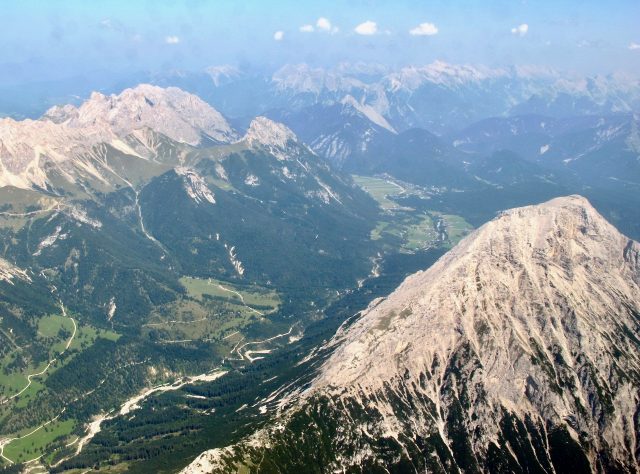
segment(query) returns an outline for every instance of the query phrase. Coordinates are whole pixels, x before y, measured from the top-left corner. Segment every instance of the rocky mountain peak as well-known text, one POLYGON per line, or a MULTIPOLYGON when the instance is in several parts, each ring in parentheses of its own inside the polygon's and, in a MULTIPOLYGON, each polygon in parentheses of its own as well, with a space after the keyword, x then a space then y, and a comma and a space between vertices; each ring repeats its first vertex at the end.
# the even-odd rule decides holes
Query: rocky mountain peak
POLYGON ((276 122, 263 116, 260 116, 253 119, 247 132, 244 137, 247 142, 254 145, 256 144, 268 147, 284 148, 292 142, 297 142, 297 138, 293 131, 281 123, 276 122))
MULTIPOLYGON (((521 336, 510 342, 523 345, 525 353, 534 353, 529 338, 539 338, 541 347, 549 346, 547 338, 554 339, 566 350, 567 334, 559 335, 553 327, 565 316, 557 308, 570 309, 576 325, 602 324, 604 315, 587 306, 593 288, 600 287, 599 307, 625 313, 623 301, 632 307, 640 305, 639 271, 637 262, 640 246, 622 235, 610 224, 581 195, 554 199, 544 204, 514 209, 503 213, 471 234, 430 269, 411 276, 384 302, 363 317, 352 331, 348 339, 354 346, 347 350, 348 344, 326 367, 322 380, 329 384, 334 375, 341 380, 375 379, 369 364, 357 363, 346 354, 371 338, 387 335, 395 340, 406 339, 408 351, 422 352, 426 348, 432 358, 436 356, 438 346, 443 351, 437 357, 446 359, 460 339, 467 339, 478 355, 506 350, 504 346, 495 346, 495 329, 513 331, 521 336), (432 340, 436 333, 441 341, 437 344, 418 344, 416 339, 432 340), (399 313, 406 309, 410 315, 403 318, 388 318, 395 309, 399 313), (535 314, 544 308, 555 308, 548 313, 535 314), (405 337, 413 324, 418 325, 410 330, 413 337, 405 337), (424 331, 412 332, 419 327, 424 327, 424 331)), ((373 357, 370 361, 375 365, 392 370, 383 359, 373 357)), ((571 351, 567 350, 565 357, 571 358, 571 351)))
MULTIPOLYGON (((640 306, 640 246, 619 233, 581 196, 568 196, 539 205, 509 210, 476 231, 427 271, 409 277, 389 298, 366 313, 348 332, 343 343, 324 366, 314 390, 363 401, 362 394, 384 393, 386 384, 407 386, 406 380, 423 381, 417 392, 430 398, 440 408, 435 420, 446 442, 453 442, 453 427, 446 424, 455 400, 468 399, 465 418, 468 428, 469 445, 481 465, 493 439, 504 436, 500 427, 504 413, 535 419, 568 431, 577 441, 587 432, 592 447, 584 450, 592 466, 603 453, 622 464, 636 465, 635 453, 626 446, 637 439, 632 419, 639 407, 637 395, 640 384, 640 354, 637 341, 640 306)), ((398 433, 403 428, 392 416, 385 429, 398 433)))
POLYGON ((300 438, 333 440, 321 454, 328 471, 349 466, 386 466, 410 465, 417 471, 441 472, 512 471, 523 465, 545 472, 562 471, 569 456, 575 471, 635 471, 638 467, 638 418, 640 403, 640 245, 619 233, 581 196, 566 196, 538 205, 509 210, 478 229, 426 271, 409 276, 387 299, 374 301, 358 320, 337 334, 330 345, 334 350, 309 388, 280 404, 288 407, 273 425, 234 447, 204 453, 186 472, 199 472, 199 465, 218 467, 232 458, 252 457, 257 451, 268 462, 287 445, 288 461, 315 459, 303 441, 296 441, 295 426, 311 427, 300 438), (318 412, 324 422, 313 424, 318 412))
POLYGON ((201 144, 203 135, 220 142, 228 142, 236 138, 229 124, 219 112, 196 96, 174 87, 164 88, 147 84, 140 84, 134 88, 126 89, 118 95, 106 96, 97 92, 92 93, 89 99, 77 108, 54 108, 45 115, 54 118, 56 122, 65 121, 70 127, 82 128, 99 124, 112 129, 120 137, 140 128, 149 128, 163 134, 176 141, 193 145, 201 144))
POLYGON ((9 185, 25 188, 35 186, 46 188, 49 181, 45 169, 58 169, 65 181, 74 182, 77 176, 87 176, 105 182, 106 178, 95 166, 79 162, 93 157, 95 145, 107 144, 131 156, 153 158, 155 151, 153 144, 148 146, 140 141, 140 136, 148 135, 148 131, 161 134, 176 142, 194 146, 209 142, 229 143, 237 139, 237 135, 219 112, 196 96, 174 87, 164 88, 146 84, 142 84, 134 88, 127 89, 116 95, 106 95, 95 92, 80 106, 67 105, 50 108, 39 120, 14 121, 9 119, 0 121, 0 186, 9 185), (138 142, 133 148, 127 142, 134 133, 138 142), (46 165, 51 162, 56 163, 53 167, 46 165))

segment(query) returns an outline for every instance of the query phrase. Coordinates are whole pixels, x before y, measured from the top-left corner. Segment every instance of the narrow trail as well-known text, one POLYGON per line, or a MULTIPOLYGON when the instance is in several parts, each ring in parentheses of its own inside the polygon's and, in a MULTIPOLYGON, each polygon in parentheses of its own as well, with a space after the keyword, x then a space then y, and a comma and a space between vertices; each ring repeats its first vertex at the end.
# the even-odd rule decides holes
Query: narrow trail
MULTIPOLYGON (((61 310, 63 316, 71 320, 73 325, 73 332, 66 344, 64 349, 59 353, 58 357, 51 359, 45 368, 39 372, 27 375, 27 385, 19 392, 6 399, 0 401, 0 405, 3 405, 14 399, 26 391, 31 386, 33 378, 38 377, 46 373, 52 364, 56 362, 57 358, 64 354, 72 344, 77 332, 77 325, 74 319, 67 315, 66 309, 61 301, 59 302, 61 310)), ((0 456, 11 464, 15 462, 8 458, 4 454, 4 448, 13 441, 17 439, 23 439, 32 435, 49 424, 55 421, 66 411, 66 406, 56 417, 44 423, 25 435, 18 438, 10 438, 0 440, 0 456)), ((38 457, 24 462, 34 462, 42 456, 38 457)))
POLYGON ((35 373, 27 375, 27 385, 21 390, 17 393, 8 398, 1 401, 0 405, 6 404, 13 399, 19 396, 23 393, 29 388, 32 383, 32 378, 40 376, 44 374, 57 359, 52 359, 54 360, 49 361, 46 367, 42 371, 35 373))
POLYGON ((198 338, 196 339, 191 339, 169 340, 159 340, 158 342, 162 344, 178 344, 182 343, 199 342, 210 342, 216 339, 212 338, 198 338))
MULTIPOLYGON (((44 427, 54 422, 58 419, 65 413, 67 406, 80 400, 91 394, 106 382, 106 377, 93 389, 77 397, 67 404, 58 415, 44 423, 30 432, 18 438, 18 437, 4 439, 0 439, 0 456, 11 464, 15 462, 8 458, 4 454, 4 448, 16 439, 24 439, 34 434, 44 427)), ((77 437, 74 441, 68 444, 67 447, 71 446, 79 442, 82 442, 83 438, 77 437)), ((146 360, 141 362, 126 364, 118 369, 140 364, 146 362, 146 360)), ((30 463, 36 461, 44 455, 41 455, 30 460, 24 461, 24 463, 30 463)))
POLYGON ((394 181, 388 179, 387 178, 386 183, 396 186, 399 190, 400 192, 400 194, 402 194, 406 192, 406 189, 394 181))
POLYGON ((229 292, 238 296, 244 306, 248 308, 250 310, 259 315, 264 317, 266 313, 263 313, 253 308, 246 303, 242 295, 238 292, 234 290, 225 287, 220 284, 216 285, 224 291, 229 292))
POLYGON ((178 320, 172 320, 155 323, 146 323, 141 326, 145 327, 149 327, 160 326, 171 324, 191 324, 199 322, 208 321, 206 320, 216 319, 214 318, 209 318, 205 317, 200 319, 186 321, 178 320))
POLYGON ((230 355, 235 352, 240 358, 230 358, 227 360, 246 360, 250 362, 263 358, 262 357, 252 358, 250 354, 266 354, 270 353, 273 349, 253 350, 249 351, 245 351, 244 354, 240 351, 248 346, 253 345, 263 344, 281 338, 285 336, 289 336, 292 332, 294 325, 292 325, 286 333, 281 333, 267 339, 259 341, 251 341, 241 345, 239 344, 245 339, 243 338, 239 340, 231 351, 230 355))
POLYGON ((60 354, 61 355, 68 350, 74 339, 76 335, 77 331, 77 325, 74 319, 67 315, 66 310, 66 309, 61 301, 60 302, 60 306, 64 317, 66 317, 70 319, 73 325, 73 332, 71 336, 67 342, 65 348, 60 354))
POLYGON ((3 439, 1 440, 0 441, 0 457, 6 461, 10 464, 13 464, 13 461, 5 456, 4 453, 4 447, 10 442, 14 440, 12 439, 3 439))
MULTIPOLYGON (((54 422, 66 411, 66 406, 57 416, 46 422, 42 424, 28 433, 22 436, 0 440, 0 456, 11 464, 14 464, 14 461, 8 458, 4 454, 4 448, 8 445, 13 441, 19 439, 24 439, 34 434, 46 426, 54 422)), ((35 458, 21 462, 28 463, 33 462, 41 458, 44 455, 40 455, 35 458)))
MULTIPOLYGON (((66 445, 67 448, 77 444, 74 454, 66 457, 60 460, 51 467, 56 467, 65 461, 79 454, 87 443, 101 430, 101 426, 103 422, 119 416, 125 415, 138 408, 143 401, 153 394, 177 390, 187 385, 199 382, 210 382, 226 374, 227 372, 216 369, 210 372, 194 376, 184 377, 172 383, 149 388, 140 394, 130 398, 123 403, 117 412, 112 411, 99 416, 94 420, 88 424, 84 437, 78 437, 72 442, 66 445)), ((0 457, 4 459, 11 464, 15 462, 4 455, 4 448, 17 439, 24 439, 34 434, 46 426, 54 422, 66 412, 66 405, 57 416, 39 426, 30 432, 20 437, 0 439, 0 457)), ((104 378, 97 387, 76 398, 69 403, 73 403, 91 394, 105 382, 107 378, 104 378)), ((44 455, 41 455, 33 459, 23 462, 28 463, 36 461, 44 455)), ((119 368, 143 363, 147 361, 143 361, 136 363, 128 364, 119 368)))
POLYGON ((69 348, 73 341, 76 335, 77 331, 77 325, 74 319, 66 314, 66 309, 62 303, 63 302, 59 302, 63 316, 71 320, 73 327, 73 332, 66 344, 64 349, 59 353, 58 357, 51 359, 45 368, 39 372, 34 373, 26 375, 27 381, 27 385, 21 390, 17 393, 5 399, 0 401, 0 405, 3 405, 14 399, 19 396, 23 393, 31 386, 33 378, 38 377, 42 375, 47 372, 51 365, 56 362, 58 358, 64 354, 69 348))
POLYGON ((76 437, 76 439, 71 442, 66 444, 65 447, 70 447, 77 443, 80 439, 80 437, 76 437))
POLYGON ((27 462, 26 464, 32 464, 28 466, 22 471, 22 474, 47 474, 48 471, 46 469, 42 464, 34 464, 41 458, 37 458, 35 459, 27 462))

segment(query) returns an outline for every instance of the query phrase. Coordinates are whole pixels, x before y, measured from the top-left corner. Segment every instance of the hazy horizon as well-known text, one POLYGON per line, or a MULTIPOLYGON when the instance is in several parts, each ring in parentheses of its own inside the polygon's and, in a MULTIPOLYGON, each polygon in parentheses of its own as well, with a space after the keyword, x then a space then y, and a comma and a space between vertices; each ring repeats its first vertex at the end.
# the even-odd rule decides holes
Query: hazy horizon
POLYGON ((429 4, 411 0, 390 3, 381 1, 329 2, 319 5, 309 1, 245 2, 190 0, 175 2, 133 2, 115 1, 98 4, 78 1, 50 2, 27 0, 3 7, 4 27, 0 35, 2 49, 0 85, 61 79, 98 73, 114 76, 142 71, 199 70, 211 65, 232 64, 272 70, 287 63, 307 63, 315 67, 332 67, 342 62, 378 63, 392 67, 428 64, 438 60, 456 64, 484 65, 489 67, 532 66, 587 75, 618 73, 637 75, 640 71, 640 37, 636 25, 640 15, 640 3, 620 0, 608 3, 586 2, 580 5, 547 2, 467 1, 452 5, 442 1, 429 4))

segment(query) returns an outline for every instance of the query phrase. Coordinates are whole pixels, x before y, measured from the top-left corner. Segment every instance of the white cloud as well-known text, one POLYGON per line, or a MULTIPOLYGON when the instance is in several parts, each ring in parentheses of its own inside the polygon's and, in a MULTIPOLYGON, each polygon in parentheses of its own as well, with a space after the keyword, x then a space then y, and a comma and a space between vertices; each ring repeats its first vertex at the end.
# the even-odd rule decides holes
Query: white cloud
POLYGON ((316 23, 316 27, 320 30, 327 31, 331 31, 332 28, 331 23, 328 19, 324 17, 319 17, 316 23))
POLYGON ((180 43, 181 39, 177 36, 166 36, 165 39, 165 43, 168 44, 176 44, 180 43))
POLYGON ((310 33, 315 31, 320 32, 324 32, 332 34, 338 33, 339 29, 331 24, 330 20, 325 17, 320 17, 316 22, 315 26, 312 24, 307 24, 300 26, 299 30, 304 33, 310 33))
POLYGON ((408 31, 410 34, 416 36, 429 36, 436 35, 439 31, 436 25, 428 22, 425 22, 420 24, 416 27, 408 31))
POLYGON ((274 33, 273 37, 275 41, 279 41, 283 40, 284 36, 284 32, 281 30, 279 30, 274 33))
POLYGON ((511 33, 515 35, 521 36, 521 37, 526 35, 528 31, 529 27, 528 24, 524 23, 518 26, 511 29, 511 33))
POLYGON ((357 34, 364 35, 375 35, 378 31, 377 23, 373 21, 368 20, 356 26, 354 30, 357 34))
POLYGON ((640 45, 639 43, 631 42, 628 47, 629 50, 640 50, 640 45))

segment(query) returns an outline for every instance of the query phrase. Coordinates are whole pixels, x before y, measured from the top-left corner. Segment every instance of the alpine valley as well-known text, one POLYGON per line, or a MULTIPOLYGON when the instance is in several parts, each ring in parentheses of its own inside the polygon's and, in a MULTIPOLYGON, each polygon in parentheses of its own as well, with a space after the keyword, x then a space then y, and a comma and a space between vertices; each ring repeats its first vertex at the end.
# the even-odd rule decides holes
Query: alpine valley
POLYGON ((508 210, 470 235, 426 271, 409 276, 389 297, 376 299, 358 317, 347 322, 323 349, 331 352, 310 384, 282 399, 263 401, 276 413, 272 422, 233 446, 204 453, 182 472, 272 472, 327 472, 360 470, 367 472, 634 472, 638 467, 639 359, 640 244, 621 235, 580 196, 569 196, 538 205, 508 210))
POLYGON ((36 103, 0 92, 0 185, 0 473, 181 472, 638 472, 640 463, 640 246, 632 239, 640 239, 640 81, 622 76, 569 77, 548 69, 465 66, 441 62, 398 69, 359 63, 324 69, 289 64, 270 73, 227 66, 210 67, 203 71, 137 74, 93 92, 59 84, 36 103))

